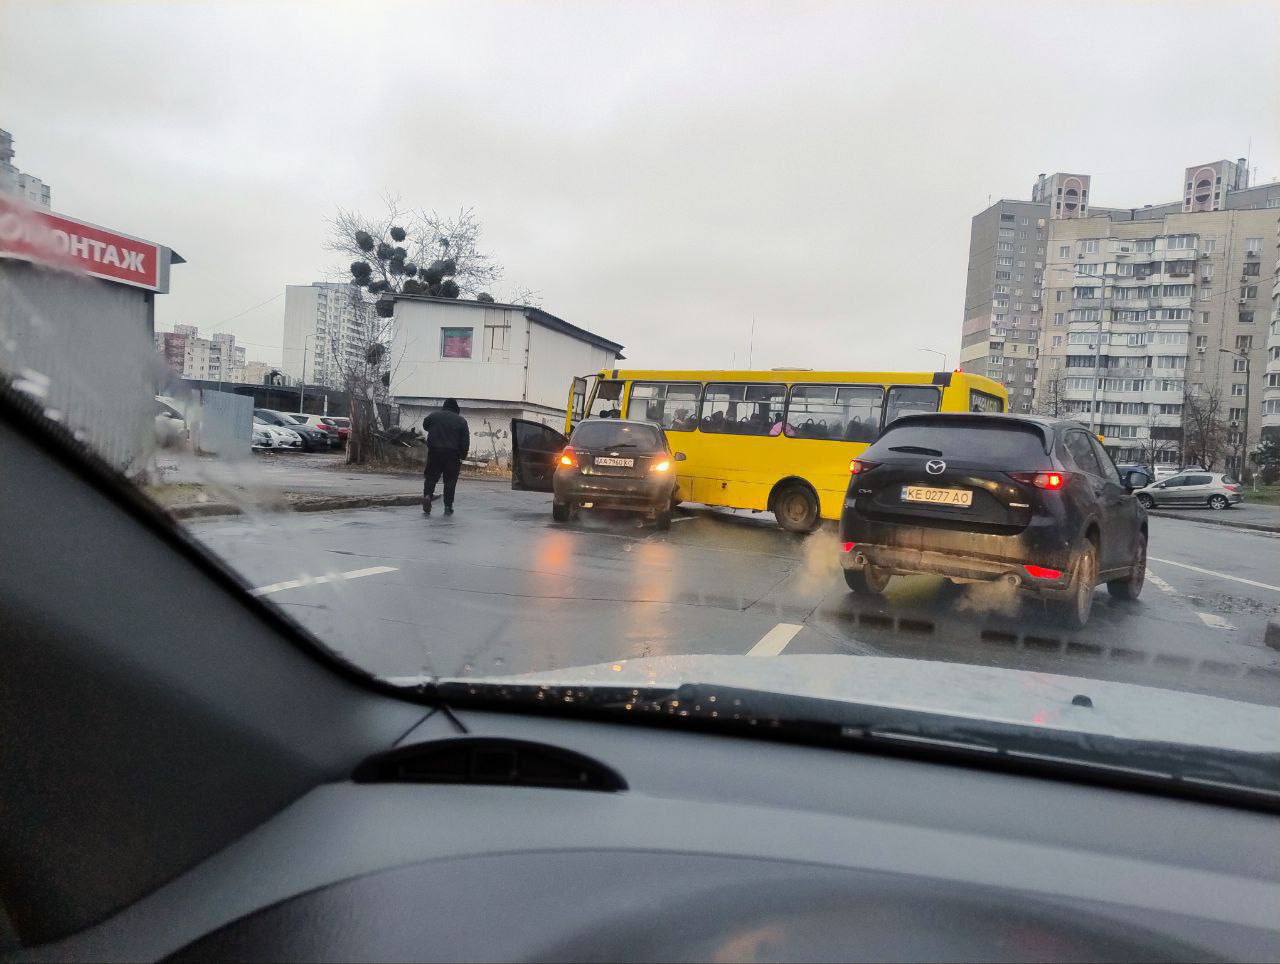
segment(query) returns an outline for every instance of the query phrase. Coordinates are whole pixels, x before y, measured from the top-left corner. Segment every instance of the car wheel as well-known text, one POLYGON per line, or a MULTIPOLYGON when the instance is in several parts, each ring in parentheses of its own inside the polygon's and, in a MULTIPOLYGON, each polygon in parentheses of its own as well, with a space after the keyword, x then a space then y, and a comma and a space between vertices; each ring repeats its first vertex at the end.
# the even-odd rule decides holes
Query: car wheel
POLYGON ((811 490, 804 486, 792 484, 782 489, 774 498, 772 509, 780 527, 787 531, 805 533, 812 531, 818 523, 820 509, 816 498, 811 490))
POLYGON ((672 522, 672 514, 669 508, 666 510, 657 512, 655 518, 655 526, 660 531, 666 531, 670 530, 672 522))
POLYGON ((843 570, 846 583, 849 589, 860 595, 878 595, 884 592, 891 578, 891 573, 883 569, 868 565, 859 568, 843 570))
POLYGON ((1155 504, 1154 499, 1149 494, 1143 493, 1139 493, 1136 497, 1139 504, 1145 509, 1151 509, 1155 504))
POLYGON ((553 521, 562 523, 570 521, 571 515, 571 509, 568 503, 565 502, 553 501, 552 510, 553 521))
POLYGON ((1224 496, 1220 495, 1213 495, 1208 499, 1208 504, 1211 509, 1218 510, 1229 508, 1230 504, 1228 499, 1224 496))
POLYGON ((1097 575, 1096 551, 1092 544, 1086 543, 1086 547, 1077 558, 1069 593, 1066 598, 1051 600, 1051 610, 1060 622, 1072 629, 1082 629, 1087 625, 1091 612, 1097 575))
POLYGON ((1108 581, 1107 586, 1110 595, 1118 599, 1132 601, 1137 599, 1141 592, 1145 581, 1147 546, 1147 536, 1140 536, 1138 542, 1132 574, 1127 578, 1108 581))

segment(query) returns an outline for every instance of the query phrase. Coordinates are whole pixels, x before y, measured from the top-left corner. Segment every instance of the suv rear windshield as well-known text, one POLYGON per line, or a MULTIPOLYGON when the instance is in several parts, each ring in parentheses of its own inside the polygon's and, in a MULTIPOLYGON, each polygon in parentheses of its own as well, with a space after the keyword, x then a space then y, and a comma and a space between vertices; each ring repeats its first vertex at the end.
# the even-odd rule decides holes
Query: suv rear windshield
POLYGON ((1015 423, 995 424, 958 424, 952 421, 893 425, 866 453, 866 458, 873 459, 879 454, 884 457, 902 453, 898 449, 909 448, 911 454, 929 455, 936 454, 942 457, 980 457, 1004 465, 1015 465, 1033 468, 1043 463, 1046 457, 1041 436, 1036 429, 1015 423))
POLYGON ((609 420, 589 420, 579 425, 573 433, 570 441, 572 445, 587 448, 606 448, 625 444, 644 451, 654 451, 663 449, 662 439, 654 426, 609 420))

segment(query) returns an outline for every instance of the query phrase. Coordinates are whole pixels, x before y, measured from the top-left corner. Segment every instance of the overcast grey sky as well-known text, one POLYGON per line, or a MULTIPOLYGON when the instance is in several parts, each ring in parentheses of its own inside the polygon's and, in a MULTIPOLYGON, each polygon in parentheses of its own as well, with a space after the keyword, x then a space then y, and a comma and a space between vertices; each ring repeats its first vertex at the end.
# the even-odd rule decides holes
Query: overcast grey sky
MULTIPOLYGON (((413 3, 71 3, 0 0, 0 125, 15 134, 18 166, 52 183, 56 210, 170 245, 187 259, 157 307, 158 328, 185 321, 206 330, 295 284, 323 279, 334 261, 323 249, 327 221, 338 205, 374 212, 384 190, 441 213, 472 205, 485 225, 484 245, 506 266, 499 298, 516 285, 538 290, 548 311, 625 344, 633 363, 658 367, 745 364, 753 313, 756 366, 931 368, 935 359, 918 348, 958 349, 970 218, 996 197, 1027 197, 1036 174, 1058 170, 1093 173, 1096 204, 1124 206, 1176 199, 1185 165, 1250 153, 1261 180, 1280 176, 1277 2, 910 4, 413 3)), ((283 297, 222 325, 248 343, 250 357, 278 362, 283 297)))

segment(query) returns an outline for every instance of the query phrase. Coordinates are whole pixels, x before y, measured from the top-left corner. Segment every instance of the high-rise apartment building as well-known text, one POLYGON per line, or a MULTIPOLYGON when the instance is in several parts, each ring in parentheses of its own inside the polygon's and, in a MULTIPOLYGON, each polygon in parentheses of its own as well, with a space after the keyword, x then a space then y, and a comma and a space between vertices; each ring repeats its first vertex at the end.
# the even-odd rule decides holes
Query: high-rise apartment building
POLYGON ((156 332, 155 345, 169 367, 184 378, 228 382, 242 382, 246 358, 246 349, 236 345, 234 335, 227 333, 216 333, 210 338, 200 338, 197 326, 175 325, 171 332, 156 332))
POLYGON ((309 285, 287 285, 283 331, 284 347, 281 369, 294 380, 303 381, 305 363, 305 383, 335 388, 343 387, 343 369, 351 364, 358 363, 376 328, 374 306, 359 300, 359 291, 348 284, 315 282, 309 285))
POLYGON ((0 130, 0 191, 21 197, 33 204, 47 208, 51 207, 51 188, 39 178, 19 170, 13 163, 15 153, 12 134, 4 130, 0 130))
POLYGON ((1002 199, 972 219, 969 262, 960 361, 962 369, 987 375, 1004 383, 1009 392, 1011 410, 1020 411, 1030 410, 1042 314, 1039 290, 1042 282, 1049 204, 1002 199))
MULTIPOLYGON (((1271 296, 1270 301, 1269 326, 1262 398, 1261 426, 1263 436, 1280 442, 1280 221, 1278 219, 1272 240, 1274 260, 1270 267, 1271 296)), ((1264 276, 1263 285, 1267 282, 1264 276)))
POLYGON ((1250 188, 1244 160, 1217 162, 1185 168, 1179 200, 1140 208, 1099 208, 1091 203, 1088 175, 1042 175, 1033 189, 1033 202, 1001 201, 974 218, 961 358, 963 367, 1002 379, 1010 391, 1011 409, 1075 417, 1094 426, 1117 461, 1181 462, 1184 404, 1216 407, 1231 431, 1228 468, 1239 473, 1246 446, 1254 444, 1266 419, 1280 426, 1280 390, 1272 400, 1264 396, 1271 383, 1268 335, 1280 346, 1275 270, 1261 271, 1264 242, 1275 238, 1280 214, 1280 182, 1250 188), (991 236, 1008 217, 1042 225, 1044 254, 1030 263, 1042 278, 1034 300, 1039 328, 1033 349, 1034 395, 1023 394, 1025 360, 1010 351, 1014 300, 1002 274, 1010 264, 993 261, 987 245, 994 240, 996 257, 1013 257, 1016 272, 1020 251, 999 251, 1000 242, 1021 244, 1017 235, 991 236), (991 290, 985 338, 981 336, 986 286, 991 290))

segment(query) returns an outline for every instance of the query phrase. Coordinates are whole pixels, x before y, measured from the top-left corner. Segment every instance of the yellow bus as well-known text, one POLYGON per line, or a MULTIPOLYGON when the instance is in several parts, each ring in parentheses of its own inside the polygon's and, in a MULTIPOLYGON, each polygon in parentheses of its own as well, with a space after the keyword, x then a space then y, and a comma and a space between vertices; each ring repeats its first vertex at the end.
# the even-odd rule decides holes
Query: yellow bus
POLYGON ((823 519, 839 519, 849 477, 849 465, 895 418, 908 413, 943 411, 1004 412, 1008 396, 1002 384, 983 376, 961 372, 849 372, 778 369, 763 371, 701 370, 612 370, 574 379, 567 402, 564 434, 530 421, 512 420, 513 488, 550 492, 555 460, 575 425, 584 418, 609 417, 649 421, 663 428, 676 455, 677 500, 738 509, 773 512, 780 526, 791 531, 810 531, 823 519))

